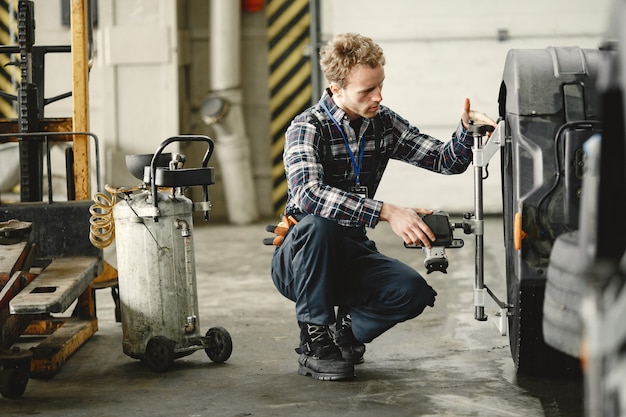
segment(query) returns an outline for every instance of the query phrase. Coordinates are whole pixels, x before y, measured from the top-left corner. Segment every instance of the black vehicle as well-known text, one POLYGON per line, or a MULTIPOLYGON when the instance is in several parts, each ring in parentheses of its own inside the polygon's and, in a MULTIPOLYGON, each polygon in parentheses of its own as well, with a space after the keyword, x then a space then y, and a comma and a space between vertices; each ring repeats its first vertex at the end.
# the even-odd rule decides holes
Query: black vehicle
POLYGON ((502 304, 508 317, 508 330, 511 352, 518 373, 533 375, 549 375, 585 372, 587 416, 622 416, 626 411, 626 225, 621 217, 626 211, 626 148, 624 94, 626 78, 626 28, 626 0, 617 0, 612 15, 613 23, 606 42, 596 50, 574 47, 549 47, 545 49, 511 50, 507 56, 499 98, 500 129, 504 129, 500 155, 501 163, 504 233, 506 260, 507 302, 502 304))
MULTIPOLYGON (((509 337, 512 356, 519 372, 534 375, 561 372, 578 372, 579 364, 581 326, 574 323, 580 320, 577 311, 582 293, 582 278, 573 282, 571 275, 563 278, 568 282, 562 283, 548 278, 556 260, 551 259, 551 254, 563 235, 569 236, 579 229, 582 181, 585 166, 583 144, 602 130, 601 111, 598 88, 598 76, 608 51, 570 47, 549 47, 545 49, 512 50, 508 53, 499 97, 500 117, 505 123, 507 139, 501 151, 505 250, 506 256, 507 299, 511 309, 509 316, 509 337)), ((584 268, 581 256, 573 256, 563 262, 562 267, 572 273, 584 268)))

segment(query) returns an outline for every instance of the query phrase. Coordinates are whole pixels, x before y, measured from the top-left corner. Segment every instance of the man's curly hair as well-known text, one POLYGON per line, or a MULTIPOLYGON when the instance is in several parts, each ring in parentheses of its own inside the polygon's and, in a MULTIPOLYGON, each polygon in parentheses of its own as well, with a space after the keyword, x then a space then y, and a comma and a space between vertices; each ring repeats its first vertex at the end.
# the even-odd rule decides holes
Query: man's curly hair
POLYGON ((372 68, 385 65, 385 60, 382 48, 370 38, 354 33, 346 33, 338 35, 332 40, 327 43, 320 51, 320 66, 328 82, 337 84, 341 88, 345 88, 347 84, 347 79, 352 69, 358 65, 363 65, 372 68))

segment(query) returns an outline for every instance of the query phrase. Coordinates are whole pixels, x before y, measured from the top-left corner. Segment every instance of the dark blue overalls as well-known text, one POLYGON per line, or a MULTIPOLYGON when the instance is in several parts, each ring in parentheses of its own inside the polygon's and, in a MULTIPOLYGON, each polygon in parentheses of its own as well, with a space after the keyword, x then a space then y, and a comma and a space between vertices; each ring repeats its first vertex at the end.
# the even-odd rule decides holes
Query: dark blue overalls
POLYGON ((335 322, 334 306, 340 306, 351 314, 353 332, 357 340, 364 343, 369 342, 396 324, 418 316, 426 306, 434 306, 436 293, 418 272, 402 262, 379 253, 374 242, 368 238, 363 227, 345 227, 327 219, 313 215, 301 215, 297 224, 290 229, 281 245, 275 251, 272 261, 272 279, 279 292, 295 303, 297 320, 301 322, 323 325, 329 325, 335 322))

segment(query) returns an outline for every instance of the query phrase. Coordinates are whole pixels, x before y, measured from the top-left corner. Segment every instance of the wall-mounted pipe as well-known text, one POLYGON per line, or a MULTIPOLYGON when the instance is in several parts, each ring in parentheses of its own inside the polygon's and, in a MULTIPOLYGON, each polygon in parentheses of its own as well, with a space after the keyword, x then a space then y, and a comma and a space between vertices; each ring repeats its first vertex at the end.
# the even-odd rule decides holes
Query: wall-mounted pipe
POLYGON ((245 224, 255 221, 258 217, 258 210, 251 166, 250 147, 245 128, 242 105, 240 58, 241 17, 240 2, 229 0, 210 0, 210 69, 211 95, 202 107, 201 112, 206 123, 213 126, 217 135, 215 142, 216 153, 222 173, 229 219, 234 224, 245 224))

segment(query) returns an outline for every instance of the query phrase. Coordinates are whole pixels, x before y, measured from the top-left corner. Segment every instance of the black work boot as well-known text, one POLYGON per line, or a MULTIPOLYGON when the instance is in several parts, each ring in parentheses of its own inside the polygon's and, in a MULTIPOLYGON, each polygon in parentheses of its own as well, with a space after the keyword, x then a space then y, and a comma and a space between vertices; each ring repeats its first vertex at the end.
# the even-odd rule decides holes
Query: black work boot
POLYGON ((340 309, 335 327, 335 342, 341 352, 343 359, 347 362, 353 364, 359 364, 364 362, 365 345, 357 340, 354 335, 351 328, 352 324, 350 313, 342 313, 340 309))
POLYGON ((344 361, 340 352, 334 342, 328 326, 300 323, 301 333, 301 346, 295 350, 300 354, 298 360, 299 365, 297 373, 305 376, 310 375, 313 379, 332 381, 350 379, 355 376, 353 365, 344 361))

